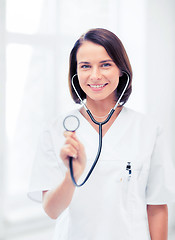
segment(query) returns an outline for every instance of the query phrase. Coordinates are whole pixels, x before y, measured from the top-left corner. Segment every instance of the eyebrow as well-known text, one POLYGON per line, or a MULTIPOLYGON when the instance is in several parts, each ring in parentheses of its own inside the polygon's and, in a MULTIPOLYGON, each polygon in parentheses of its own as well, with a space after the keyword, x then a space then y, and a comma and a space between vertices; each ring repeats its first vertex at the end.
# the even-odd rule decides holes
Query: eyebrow
MULTIPOLYGON (((104 60, 99 62, 100 63, 113 62, 113 60, 109 59, 108 60, 104 60)), ((90 64, 90 62, 82 61, 77 64, 90 64)))
POLYGON ((112 62, 114 61, 110 59, 109 59, 108 60, 104 60, 99 63, 112 62))

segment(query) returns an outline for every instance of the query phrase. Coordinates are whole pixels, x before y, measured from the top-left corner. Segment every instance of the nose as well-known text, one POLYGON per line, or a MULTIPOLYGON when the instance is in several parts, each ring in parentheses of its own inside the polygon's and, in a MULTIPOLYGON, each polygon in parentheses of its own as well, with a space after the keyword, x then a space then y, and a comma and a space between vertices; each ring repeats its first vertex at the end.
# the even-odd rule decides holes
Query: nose
POLYGON ((97 81, 95 80, 101 80, 102 76, 99 68, 98 67, 94 67, 93 69, 92 67, 91 76, 91 80, 97 81))

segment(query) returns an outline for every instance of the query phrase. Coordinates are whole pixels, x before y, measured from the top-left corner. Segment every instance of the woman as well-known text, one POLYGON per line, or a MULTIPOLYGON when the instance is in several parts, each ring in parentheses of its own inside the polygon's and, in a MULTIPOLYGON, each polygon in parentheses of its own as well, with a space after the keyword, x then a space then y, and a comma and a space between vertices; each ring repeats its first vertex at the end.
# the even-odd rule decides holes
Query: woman
POLYGON ((70 112, 80 119, 80 126, 76 133, 65 131, 63 136, 63 121, 65 116, 59 116, 43 133, 38 151, 37 160, 34 167, 31 188, 30 197, 36 200, 42 198, 44 210, 51 218, 59 220, 59 216, 68 208, 68 224, 65 237, 59 239, 77 240, 81 239, 88 240, 116 240, 141 239, 167 240, 168 218, 167 203, 175 198, 172 184, 173 176, 172 167, 168 152, 164 144, 164 137, 161 128, 150 118, 125 107, 124 106, 131 93, 132 87, 132 70, 125 50, 120 40, 110 31, 98 28, 90 30, 79 38, 73 48, 70 55, 69 82, 70 90, 73 100, 77 103, 81 103, 72 85, 72 80, 79 95, 83 99, 97 121, 104 121, 120 97, 129 77, 129 83, 126 90, 109 122, 103 125, 103 148, 98 163, 88 181, 80 188, 76 188, 71 179, 69 168, 69 158, 73 156, 73 167, 75 180, 79 183, 83 180, 91 166, 96 155, 98 142, 98 126, 92 122, 84 107, 70 112))

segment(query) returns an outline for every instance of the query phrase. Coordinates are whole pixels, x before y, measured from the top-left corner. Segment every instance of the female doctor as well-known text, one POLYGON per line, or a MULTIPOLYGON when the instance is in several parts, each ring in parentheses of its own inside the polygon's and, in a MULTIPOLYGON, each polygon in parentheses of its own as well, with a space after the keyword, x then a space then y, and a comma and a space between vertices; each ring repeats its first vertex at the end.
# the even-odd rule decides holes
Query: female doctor
POLYGON ((73 167, 74 177, 77 182, 81 182, 87 174, 96 156, 98 141, 98 127, 90 118, 83 106, 69 113, 78 117, 80 121, 80 126, 76 132, 64 131, 63 122, 66 115, 60 116, 53 121, 43 132, 41 136, 36 159, 33 170, 29 196, 33 199, 43 202, 43 207, 48 216, 59 221, 60 216, 67 209, 68 213, 67 220, 67 227, 61 235, 56 235, 54 239, 65 240, 147 240, 167 240, 168 230, 168 216, 167 203, 175 199, 173 181, 173 172, 168 150, 165 145, 166 140, 161 127, 155 121, 149 117, 125 107, 124 105, 130 96, 132 88, 132 69, 126 52, 119 38, 108 30, 98 28, 90 30, 79 38, 72 49, 70 56, 69 81, 70 90, 73 100, 77 103, 81 103, 72 85, 73 82, 79 95, 85 102, 87 107, 97 121, 104 121, 120 96, 129 76, 129 83, 126 90, 109 122, 103 125, 103 148, 98 162, 88 181, 82 187, 77 188, 72 181, 69 169, 69 158, 73 157, 73 167))

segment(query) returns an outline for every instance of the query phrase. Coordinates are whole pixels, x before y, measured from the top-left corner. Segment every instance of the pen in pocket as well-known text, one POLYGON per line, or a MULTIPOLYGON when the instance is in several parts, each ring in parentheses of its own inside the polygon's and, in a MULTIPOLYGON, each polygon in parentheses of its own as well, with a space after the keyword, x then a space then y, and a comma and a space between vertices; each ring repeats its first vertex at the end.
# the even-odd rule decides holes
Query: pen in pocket
POLYGON ((131 162, 127 162, 126 169, 127 172, 128 170, 128 180, 129 182, 131 177, 132 171, 131 166, 131 162))

